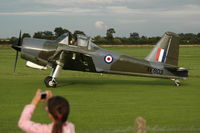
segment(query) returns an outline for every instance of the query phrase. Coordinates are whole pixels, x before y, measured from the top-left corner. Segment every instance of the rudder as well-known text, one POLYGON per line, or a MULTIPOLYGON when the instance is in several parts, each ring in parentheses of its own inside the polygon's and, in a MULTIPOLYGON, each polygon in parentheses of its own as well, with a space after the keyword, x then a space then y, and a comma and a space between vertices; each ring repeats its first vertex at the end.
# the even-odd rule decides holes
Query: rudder
POLYGON ((166 32, 162 37, 159 42, 158 42, 150 53, 145 59, 149 61, 160 62, 168 64, 175 66, 178 66, 179 49, 179 39, 177 34, 170 32, 166 32))

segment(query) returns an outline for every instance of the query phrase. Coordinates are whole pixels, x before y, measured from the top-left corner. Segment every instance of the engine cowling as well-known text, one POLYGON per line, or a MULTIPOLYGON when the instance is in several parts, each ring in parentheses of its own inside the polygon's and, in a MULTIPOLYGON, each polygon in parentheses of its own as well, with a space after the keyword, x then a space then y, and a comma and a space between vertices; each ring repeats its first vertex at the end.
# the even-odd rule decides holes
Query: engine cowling
POLYGON ((42 39, 28 38, 24 38, 23 40, 21 52, 21 57, 26 60, 31 62, 40 66, 46 66, 48 65, 48 61, 49 57, 50 57, 54 54, 56 50, 58 45, 54 42, 56 41, 51 41, 42 39))

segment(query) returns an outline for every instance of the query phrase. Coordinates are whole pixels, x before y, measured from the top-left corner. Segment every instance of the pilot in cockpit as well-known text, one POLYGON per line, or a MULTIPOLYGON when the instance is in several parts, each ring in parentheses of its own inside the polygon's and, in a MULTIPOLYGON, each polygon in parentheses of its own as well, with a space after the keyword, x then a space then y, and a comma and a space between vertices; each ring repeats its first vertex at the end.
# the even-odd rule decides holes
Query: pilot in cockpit
POLYGON ((73 45, 77 46, 77 36, 76 35, 72 35, 72 33, 69 37, 69 45, 73 45))

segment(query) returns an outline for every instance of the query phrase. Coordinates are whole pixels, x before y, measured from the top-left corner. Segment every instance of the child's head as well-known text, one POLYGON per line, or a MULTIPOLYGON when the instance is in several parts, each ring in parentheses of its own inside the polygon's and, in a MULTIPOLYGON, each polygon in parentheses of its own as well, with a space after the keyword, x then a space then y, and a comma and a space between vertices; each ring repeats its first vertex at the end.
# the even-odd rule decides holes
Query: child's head
POLYGON ((135 124, 136 133, 146 133, 147 128, 146 121, 143 117, 137 117, 135 121, 135 122, 134 126, 135 124))
POLYGON ((68 101, 64 98, 59 96, 55 96, 51 98, 50 98, 47 103, 48 111, 53 118, 54 122, 53 130, 52 133, 61 133, 62 131, 62 127, 63 125, 67 120, 69 113, 70 108, 69 105, 68 101))

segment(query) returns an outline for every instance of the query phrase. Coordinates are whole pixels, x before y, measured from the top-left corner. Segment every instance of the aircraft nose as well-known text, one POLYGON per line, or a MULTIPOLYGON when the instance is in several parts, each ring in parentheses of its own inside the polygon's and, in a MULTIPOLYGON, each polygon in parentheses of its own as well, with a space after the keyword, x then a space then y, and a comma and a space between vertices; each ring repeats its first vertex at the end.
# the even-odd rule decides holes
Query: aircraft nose
POLYGON ((21 38, 22 40, 21 33, 21 29, 20 32, 18 40, 18 43, 17 44, 13 44, 11 47, 17 51, 21 51, 21 38))
POLYGON ((21 51, 21 46, 15 45, 10 46, 17 51, 21 51))

